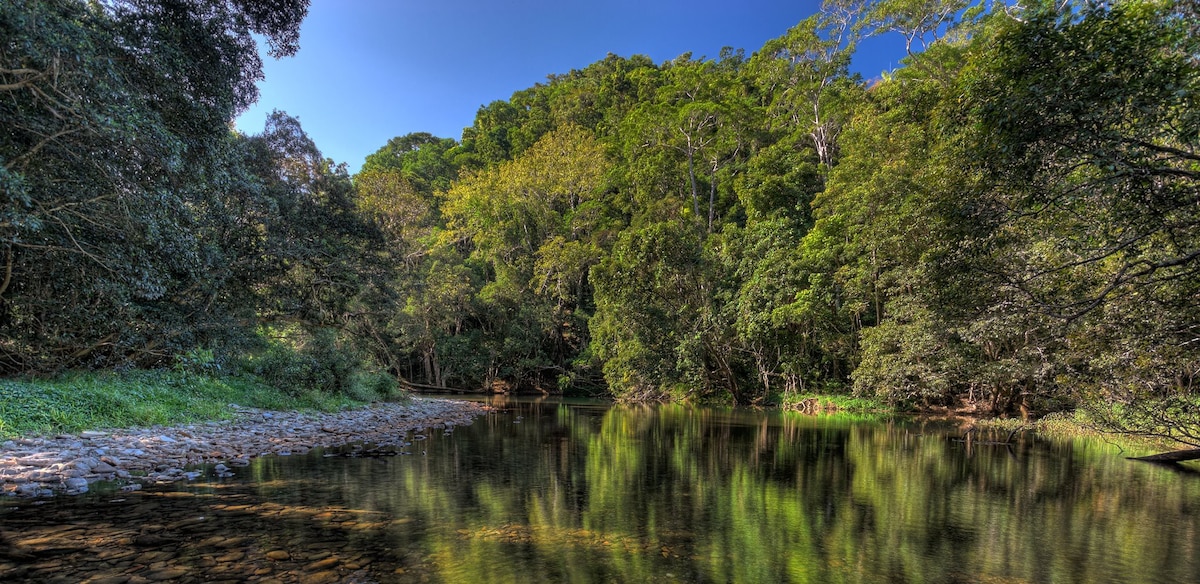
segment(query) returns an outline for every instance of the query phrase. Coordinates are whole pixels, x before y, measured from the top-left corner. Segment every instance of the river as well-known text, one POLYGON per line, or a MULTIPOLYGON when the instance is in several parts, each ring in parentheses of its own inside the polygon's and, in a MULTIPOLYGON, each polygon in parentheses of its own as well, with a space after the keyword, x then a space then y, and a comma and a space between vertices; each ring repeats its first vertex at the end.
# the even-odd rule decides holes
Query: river
POLYGON ((1124 459, 1116 447, 1096 439, 1055 440, 1020 433, 1010 445, 990 444, 987 435, 963 442, 960 428, 946 421, 805 415, 789 412, 679 406, 619 406, 571 400, 506 400, 499 411, 448 432, 430 430, 397 455, 362 455, 353 449, 258 459, 235 477, 126 493, 99 485, 86 495, 39 501, 0 499, 0 582, 143 582, 566 582, 808 582, 1019 583, 1028 582, 1200 582, 1200 476, 1124 459))

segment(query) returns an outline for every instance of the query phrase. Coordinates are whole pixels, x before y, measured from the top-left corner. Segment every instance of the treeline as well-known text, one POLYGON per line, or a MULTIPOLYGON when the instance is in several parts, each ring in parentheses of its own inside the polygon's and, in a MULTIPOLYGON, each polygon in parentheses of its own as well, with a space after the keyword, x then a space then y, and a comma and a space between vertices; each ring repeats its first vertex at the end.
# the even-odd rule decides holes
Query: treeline
POLYGON ((1200 18, 1193 2, 1167 1, 994 3, 836 0, 751 55, 728 49, 715 59, 683 57, 664 63, 613 56, 484 106, 459 141, 418 133, 395 138, 369 158, 355 177, 322 157, 294 119, 276 113, 261 136, 231 134, 224 123, 249 102, 259 68, 246 32, 266 24, 280 54, 293 49, 300 10, 261 22, 238 2, 106 3, 99 7, 65 0, 5 5, 0 113, 11 128, 2 143, 4 285, 0 285, 0 365, 9 373, 78 367, 155 366, 195 349, 238 355, 287 323, 294 339, 317 338, 408 381, 457 388, 577 390, 634 399, 713 399, 755 404, 806 391, 853 391, 915 406, 967 402, 998 413, 1090 405, 1143 432, 1196 427, 1195 385, 1200 367, 1200 113, 1200 18), (874 35, 901 35, 910 51, 901 69, 868 81, 848 72, 857 44, 874 35))

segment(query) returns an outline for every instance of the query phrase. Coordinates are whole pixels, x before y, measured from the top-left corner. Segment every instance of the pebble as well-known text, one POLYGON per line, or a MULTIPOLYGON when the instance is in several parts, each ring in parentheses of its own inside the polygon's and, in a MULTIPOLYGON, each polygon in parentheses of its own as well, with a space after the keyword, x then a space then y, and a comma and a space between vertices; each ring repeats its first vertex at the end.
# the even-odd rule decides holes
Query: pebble
MULTIPOLYGON (((304 454, 315 448, 332 448, 354 443, 370 443, 377 453, 407 445, 403 437, 411 432, 456 425, 469 425, 474 417, 488 412, 487 406, 471 402, 417 398, 403 404, 382 404, 334 413, 270 412, 230 405, 238 416, 233 420, 169 428, 163 427, 85 431, 77 435, 63 434, 52 437, 24 437, 0 443, 0 495, 31 497, 88 492, 90 482, 116 479, 129 482, 120 487, 123 491, 139 490, 142 484, 162 484, 195 479, 202 475, 193 468, 210 464, 217 479, 235 475, 230 467, 247 467, 253 457, 268 455, 286 456, 304 454)), ((417 433, 412 439, 421 440, 427 436, 417 433)))

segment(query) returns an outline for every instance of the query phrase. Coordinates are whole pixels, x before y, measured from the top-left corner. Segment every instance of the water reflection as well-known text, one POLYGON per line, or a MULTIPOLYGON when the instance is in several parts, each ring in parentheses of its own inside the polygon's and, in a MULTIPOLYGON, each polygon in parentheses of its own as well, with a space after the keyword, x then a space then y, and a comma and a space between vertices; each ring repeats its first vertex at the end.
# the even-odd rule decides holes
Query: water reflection
POLYGON ((5 501, 0 516, 0 581, 139 582, 143 581, 436 582, 1200 582, 1199 480, 1123 459, 1102 442, 1048 441, 1020 435, 1010 447, 956 439, 961 432, 943 422, 810 417, 794 413, 670 406, 620 406, 544 401, 507 401, 505 410, 447 434, 437 429, 395 456, 261 458, 237 480, 181 486, 175 491, 108 493, 38 505, 5 501))

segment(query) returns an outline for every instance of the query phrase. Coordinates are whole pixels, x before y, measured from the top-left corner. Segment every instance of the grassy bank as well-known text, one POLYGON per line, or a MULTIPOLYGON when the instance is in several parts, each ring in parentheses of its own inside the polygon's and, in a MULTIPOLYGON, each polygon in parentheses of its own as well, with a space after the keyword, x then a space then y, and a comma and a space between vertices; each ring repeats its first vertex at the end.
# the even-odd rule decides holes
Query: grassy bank
POLYGON ((1016 430, 1032 431, 1042 436, 1054 438, 1097 438, 1110 443, 1118 448, 1127 456, 1139 456, 1188 448, 1186 445, 1159 437, 1130 434, 1121 434, 1106 431, 1083 410, 1054 413, 1035 420, 1025 421, 1018 419, 981 419, 974 424, 981 429, 1009 432, 1016 430))
MULTIPOLYGON (((1089 416, 1085 410, 1059 412, 1035 419, 973 417, 972 425, 979 431, 991 432, 999 439, 1017 432, 1033 432, 1041 436, 1052 438, 1096 438, 1111 443, 1129 456, 1138 456, 1181 449, 1187 446, 1162 438, 1129 434, 1117 434, 1103 430, 1100 424, 1089 416)), ((882 416, 897 414, 919 415, 924 413, 918 410, 902 410, 872 398, 841 394, 829 394, 806 393, 782 396, 780 402, 781 408, 808 414, 843 413, 882 416)))
POLYGON ((871 398, 845 394, 798 393, 781 396, 780 403, 782 408, 811 414, 835 412, 854 413, 893 414, 897 412, 896 408, 876 399, 871 398))
POLYGON ((75 432, 89 429, 182 424, 229 418, 233 413, 229 404, 275 410, 311 410, 332 411, 364 403, 344 395, 311 390, 285 392, 252 375, 218 376, 171 370, 75 373, 49 380, 31 379, 0 379, 0 438, 75 432))

